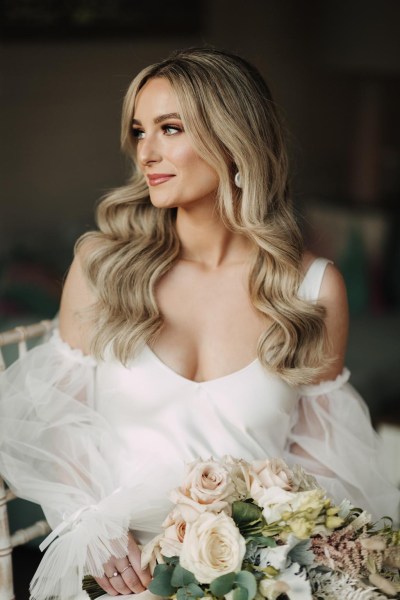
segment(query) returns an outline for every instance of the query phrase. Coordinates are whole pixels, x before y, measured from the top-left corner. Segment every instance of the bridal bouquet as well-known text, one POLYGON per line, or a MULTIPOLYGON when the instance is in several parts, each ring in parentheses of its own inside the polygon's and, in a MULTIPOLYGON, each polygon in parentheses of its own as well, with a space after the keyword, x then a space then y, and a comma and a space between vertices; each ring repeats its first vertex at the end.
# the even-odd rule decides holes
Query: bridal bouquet
POLYGON ((220 460, 195 461, 187 465, 183 484, 169 494, 174 506, 163 524, 163 531, 142 549, 142 567, 149 565, 154 577, 148 588, 155 595, 178 600, 212 599, 241 600, 326 600, 376 600, 396 597, 400 591, 400 532, 392 528, 390 519, 384 518, 380 528, 374 525, 366 512, 352 506, 346 499, 336 506, 313 477, 298 466, 290 468, 280 459, 257 461, 250 463, 227 456, 220 460))
POLYGON ((175 505, 162 526, 164 531, 143 548, 142 566, 151 565, 154 577, 148 589, 156 595, 183 600, 222 598, 229 600, 272 600, 287 598, 291 600, 328 599, 378 599, 396 596, 400 591, 400 532, 393 529, 389 520, 378 530, 367 513, 353 507, 345 500, 336 507, 314 478, 298 466, 290 468, 280 459, 248 462, 227 456, 221 460, 195 461, 188 465, 182 486, 172 491, 169 497, 175 505))

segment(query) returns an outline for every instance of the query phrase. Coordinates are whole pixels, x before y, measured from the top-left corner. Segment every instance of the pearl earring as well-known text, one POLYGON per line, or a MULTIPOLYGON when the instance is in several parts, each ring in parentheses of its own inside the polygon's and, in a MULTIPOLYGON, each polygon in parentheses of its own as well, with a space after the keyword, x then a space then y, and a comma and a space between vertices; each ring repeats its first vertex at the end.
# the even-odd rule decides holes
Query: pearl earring
POLYGON ((234 179, 235 185, 239 188, 243 187, 242 186, 241 177, 239 170, 235 175, 234 179))

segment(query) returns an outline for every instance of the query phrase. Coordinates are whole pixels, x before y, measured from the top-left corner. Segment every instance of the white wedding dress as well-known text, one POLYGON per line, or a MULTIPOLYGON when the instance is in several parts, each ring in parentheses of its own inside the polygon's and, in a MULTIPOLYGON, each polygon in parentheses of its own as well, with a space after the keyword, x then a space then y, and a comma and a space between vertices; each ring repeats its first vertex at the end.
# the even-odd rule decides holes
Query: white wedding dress
MULTIPOLYGON (((54 533, 35 578, 32 592, 34 599, 43 600, 53 596, 62 600, 77 597, 80 581, 85 571, 101 575, 102 564, 112 552, 120 557, 126 553, 124 534, 129 526, 139 542, 144 543, 157 533, 170 507, 168 492, 182 481, 184 463, 198 458, 219 457, 227 454, 249 460, 283 456, 289 463, 299 462, 316 475, 323 487, 338 501, 346 497, 375 516, 389 515, 398 521, 400 493, 385 478, 379 439, 371 427, 366 406, 348 382, 349 373, 346 369, 334 380, 311 386, 292 387, 262 367, 258 359, 236 372, 205 382, 195 382, 182 377, 167 366, 146 345, 126 368, 110 356, 100 363, 63 343, 56 331, 50 340, 34 349, 8 369, 0 379, 0 472, 17 494, 42 505, 54 533), (292 452, 294 443, 308 454, 307 460, 292 452)), ((312 301, 317 299, 327 260, 318 258, 310 267, 299 289, 299 295, 312 301)))

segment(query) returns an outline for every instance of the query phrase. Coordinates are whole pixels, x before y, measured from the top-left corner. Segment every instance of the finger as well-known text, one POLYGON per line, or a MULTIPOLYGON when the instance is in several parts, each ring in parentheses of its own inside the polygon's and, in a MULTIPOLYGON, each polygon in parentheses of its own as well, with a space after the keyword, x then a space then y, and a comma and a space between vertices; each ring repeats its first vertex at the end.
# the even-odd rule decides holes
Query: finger
POLYGON ((132 591, 136 594, 143 592, 146 588, 142 584, 138 576, 131 565, 128 566, 121 575, 124 581, 131 591, 132 591))
POLYGON ((122 594, 129 594, 132 592, 131 591, 126 584, 123 579, 121 575, 118 573, 117 575, 113 574, 109 577, 108 578, 109 582, 114 589, 115 590, 119 593, 122 594))
POLYGON ((139 593, 145 591, 144 587, 141 583, 139 578, 127 557, 123 557, 125 558, 115 560, 115 565, 117 570, 120 574, 124 581, 131 591, 135 593, 139 593))
POLYGON ((148 567, 144 571, 141 567, 141 552, 133 538, 134 537, 129 536, 128 547, 128 557, 130 562, 142 585, 147 588, 152 578, 148 567))
POLYGON ((118 592, 113 588, 109 582, 108 578, 105 576, 100 578, 94 577, 95 580, 105 592, 107 592, 109 595, 114 596, 118 595, 118 592))

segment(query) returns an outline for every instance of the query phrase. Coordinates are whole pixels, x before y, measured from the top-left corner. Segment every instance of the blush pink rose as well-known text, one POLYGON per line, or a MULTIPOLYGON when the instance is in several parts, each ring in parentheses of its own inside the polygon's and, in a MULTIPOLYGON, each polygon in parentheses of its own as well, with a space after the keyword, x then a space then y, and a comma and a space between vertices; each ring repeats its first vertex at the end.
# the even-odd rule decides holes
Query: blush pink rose
POLYGON ((162 555, 167 557, 180 556, 181 550, 186 528, 186 522, 179 511, 175 507, 163 523, 164 533, 159 542, 159 545, 162 555))
POLYGON ((198 459, 187 465, 186 472, 183 484, 181 488, 183 493, 188 497, 201 504, 210 504, 224 500, 228 501, 235 493, 235 488, 231 479, 229 470, 223 464, 212 459, 206 461, 202 461, 198 459))

